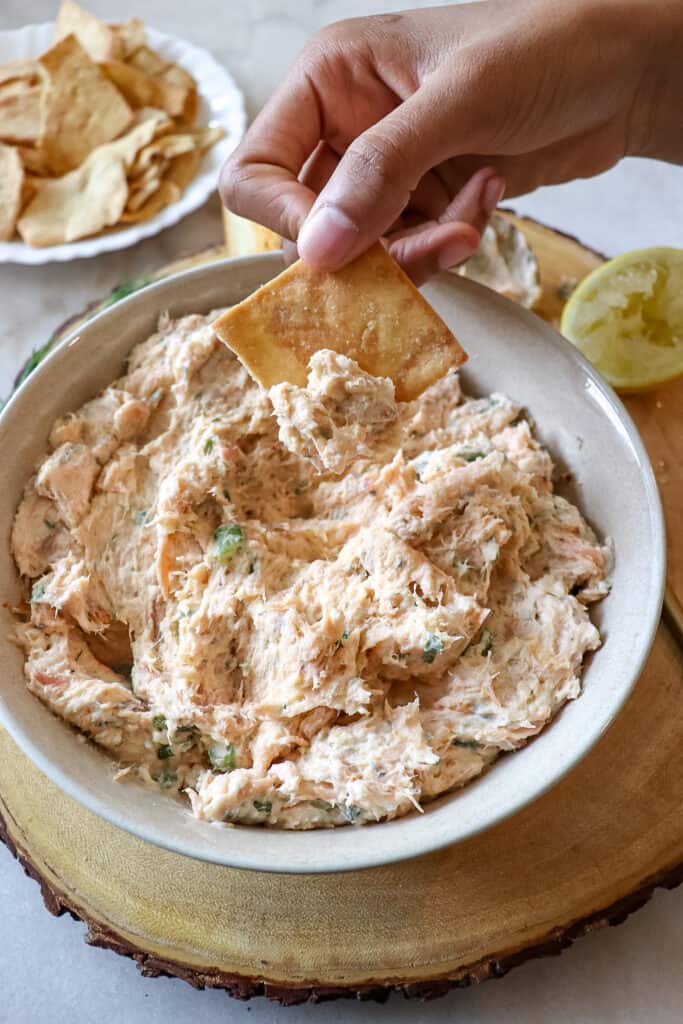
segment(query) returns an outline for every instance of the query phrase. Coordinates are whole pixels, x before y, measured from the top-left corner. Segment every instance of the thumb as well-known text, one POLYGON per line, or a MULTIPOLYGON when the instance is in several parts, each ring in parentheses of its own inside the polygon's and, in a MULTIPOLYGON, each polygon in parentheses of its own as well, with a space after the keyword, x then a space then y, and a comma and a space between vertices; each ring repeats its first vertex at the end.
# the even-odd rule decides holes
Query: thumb
POLYGON ((439 111, 438 97, 430 96, 430 88, 423 86, 393 111, 355 139, 346 151, 305 219, 296 244, 303 260, 319 270, 334 270, 348 262, 365 250, 391 227, 408 204, 412 193, 425 173, 448 156, 448 132, 442 104, 439 111))

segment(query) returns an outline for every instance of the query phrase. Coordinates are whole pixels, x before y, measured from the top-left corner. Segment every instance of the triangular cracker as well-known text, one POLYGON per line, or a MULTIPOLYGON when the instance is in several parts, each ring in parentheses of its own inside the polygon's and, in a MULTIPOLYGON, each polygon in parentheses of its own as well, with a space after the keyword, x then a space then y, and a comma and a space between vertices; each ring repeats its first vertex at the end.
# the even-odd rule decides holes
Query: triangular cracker
POLYGON ((111 60, 119 55, 120 49, 116 34, 112 27, 103 23, 93 14, 83 9, 72 0, 63 0, 55 23, 54 42, 58 42, 70 35, 74 35, 91 60, 98 62, 111 60))
POLYGON ((128 128, 133 119, 133 112, 121 93, 99 67, 91 60, 74 35, 68 35, 39 58, 47 79, 42 95, 44 124, 41 145, 51 169, 55 175, 62 175, 80 165, 93 150, 117 137, 128 128))
POLYGON ((326 347, 354 359, 365 372, 393 379, 398 400, 411 400, 453 367, 461 365, 467 357, 455 337, 380 243, 340 270, 330 274, 315 271, 299 261, 218 318, 214 327, 219 338, 234 351, 256 380, 266 388, 286 381, 305 387, 309 359, 313 353, 326 347))

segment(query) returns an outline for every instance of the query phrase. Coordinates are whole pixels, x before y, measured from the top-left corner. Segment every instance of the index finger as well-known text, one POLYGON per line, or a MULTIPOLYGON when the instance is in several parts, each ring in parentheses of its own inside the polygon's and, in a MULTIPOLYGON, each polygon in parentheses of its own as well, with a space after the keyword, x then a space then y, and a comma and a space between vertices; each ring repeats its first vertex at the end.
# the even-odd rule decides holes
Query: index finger
POLYGON ((222 167, 219 188, 223 204, 232 212, 262 224, 286 238, 296 239, 300 228, 316 197, 315 192, 297 179, 300 171, 320 140, 322 127, 321 111, 315 90, 302 62, 298 61, 256 118, 240 144, 222 167))

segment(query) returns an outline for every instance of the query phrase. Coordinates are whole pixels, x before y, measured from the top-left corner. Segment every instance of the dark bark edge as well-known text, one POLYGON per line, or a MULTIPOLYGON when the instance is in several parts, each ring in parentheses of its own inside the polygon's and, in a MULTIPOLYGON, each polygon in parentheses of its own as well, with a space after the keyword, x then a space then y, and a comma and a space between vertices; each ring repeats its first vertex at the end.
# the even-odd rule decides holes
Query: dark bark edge
POLYGON ((23 867, 25 874, 38 883, 46 907, 55 917, 67 913, 86 924, 88 929, 86 940, 91 945, 108 949, 134 960, 144 977, 168 976, 181 979, 198 989, 210 988, 221 989, 236 998, 244 1000, 261 995, 283 1005, 325 1001, 338 998, 352 998, 385 1002, 392 992, 423 1000, 439 997, 454 988, 461 988, 490 979, 502 977, 514 968, 532 959, 559 954, 584 934, 606 926, 616 926, 648 902, 657 888, 672 889, 683 882, 683 863, 648 877, 632 892, 603 909, 551 931, 543 940, 529 947, 490 957, 465 966, 450 976, 437 976, 418 982, 403 982, 399 979, 370 983, 357 987, 330 986, 323 983, 287 986, 259 977, 250 977, 223 971, 215 967, 197 968, 176 961, 159 958, 88 917, 87 913, 44 879, 27 854, 13 840, 0 814, 0 838, 23 867))

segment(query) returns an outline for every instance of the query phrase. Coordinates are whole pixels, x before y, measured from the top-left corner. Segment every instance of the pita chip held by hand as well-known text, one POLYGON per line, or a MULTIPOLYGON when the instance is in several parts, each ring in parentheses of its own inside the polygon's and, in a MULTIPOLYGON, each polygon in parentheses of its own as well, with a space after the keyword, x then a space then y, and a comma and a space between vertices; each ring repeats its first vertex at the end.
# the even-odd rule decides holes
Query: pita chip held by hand
POLYGON ((318 272, 299 261, 239 304, 221 315, 214 326, 219 338, 234 351, 255 379, 267 388, 286 381, 305 387, 310 356, 319 349, 330 349, 354 360, 365 371, 377 377, 389 377, 394 383, 398 400, 411 400, 467 358, 457 339, 379 242, 355 260, 334 273, 318 272))

